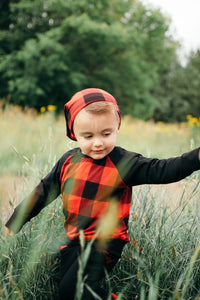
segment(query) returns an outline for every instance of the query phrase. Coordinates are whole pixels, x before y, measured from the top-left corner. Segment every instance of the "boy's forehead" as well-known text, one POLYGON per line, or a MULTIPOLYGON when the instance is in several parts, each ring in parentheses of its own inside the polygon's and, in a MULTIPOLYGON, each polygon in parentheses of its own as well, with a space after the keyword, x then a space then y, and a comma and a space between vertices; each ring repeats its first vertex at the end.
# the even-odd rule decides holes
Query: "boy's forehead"
POLYGON ((92 111, 88 110, 85 108, 83 108, 83 109, 79 111, 74 120, 74 123, 77 120, 86 120, 90 121, 91 119, 100 120, 102 119, 102 116, 106 116, 105 121, 106 122, 110 123, 111 120, 112 122, 114 118, 116 118, 115 114, 113 110, 108 110, 96 113, 92 111))
POLYGON ((93 130, 104 131, 110 129, 119 128, 119 121, 116 115, 111 111, 106 112, 103 114, 93 114, 83 109, 77 115, 74 121, 73 127, 74 131, 78 130, 80 132, 90 132, 93 130))

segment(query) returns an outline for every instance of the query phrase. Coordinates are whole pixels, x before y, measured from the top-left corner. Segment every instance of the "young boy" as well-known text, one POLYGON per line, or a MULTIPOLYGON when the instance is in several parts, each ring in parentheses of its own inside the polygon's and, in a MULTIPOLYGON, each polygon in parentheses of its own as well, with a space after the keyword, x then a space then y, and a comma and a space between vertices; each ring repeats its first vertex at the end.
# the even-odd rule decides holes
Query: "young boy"
POLYGON ((131 203, 132 187, 136 185, 147 184, 160 184, 169 183, 181 180, 195 171, 200 169, 200 149, 194 150, 179 157, 161 160, 146 158, 139 154, 115 146, 121 119, 120 111, 115 98, 104 90, 92 88, 81 91, 75 94, 70 101, 65 104, 65 113, 68 137, 78 142, 79 148, 72 149, 63 155, 48 175, 37 186, 30 197, 20 203, 6 224, 8 234, 17 233, 25 223, 35 216, 61 193, 63 201, 63 211, 65 218, 66 243, 60 247, 61 257, 61 268, 60 299, 74 299, 76 289, 77 273, 79 266, 78 262, 80 253, 79 232, 83 231, 86 242, 96 237, 84 272, 86 276, 83 294, 83 300, 94 299, 86 287, 86 284, 103 299, 107 299, 107 292, 99 288, 99 282, 105 275, 105 268, 108 272, 114 267, 121 255, 124 245, 129 242, 128 229, 129 212, 131 203), (102 233, 97 228, 109 210, 109 205, 114 200, 118 204, 115 216, 117 220, 115 228, 113 228, 109 242, 101 250, 97 246, 102 233))

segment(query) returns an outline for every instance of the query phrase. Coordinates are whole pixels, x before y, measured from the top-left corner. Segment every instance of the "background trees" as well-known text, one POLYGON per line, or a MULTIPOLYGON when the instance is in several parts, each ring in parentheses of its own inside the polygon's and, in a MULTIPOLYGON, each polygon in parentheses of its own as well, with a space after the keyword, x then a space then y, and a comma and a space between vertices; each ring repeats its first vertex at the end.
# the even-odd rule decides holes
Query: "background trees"
POLYGON ((186 67, 182 67, 178 61, 176 53, 178 45, 168 34, 170 21, 157 10, 153 10, 146 7, 138 0, 101 0, 97 1, 75 0, 11 0, 2 2, 0 12, 0 80, 1 84, 0 97, 12 103, 37 108, 50 104, 57 105, 58 109, 62 109, 64 104, 76 91, 88 87, 98 87, 108 90, 118 99, 122 113, 145 119, 153 118, 157 120, 172 121, 184 120, 187 114, 191 113, 195 116, 200 113, 200 92, 199 87, 200 77, 199 73, 200 63, 200 57, 199 52, 192 54, 186 67))

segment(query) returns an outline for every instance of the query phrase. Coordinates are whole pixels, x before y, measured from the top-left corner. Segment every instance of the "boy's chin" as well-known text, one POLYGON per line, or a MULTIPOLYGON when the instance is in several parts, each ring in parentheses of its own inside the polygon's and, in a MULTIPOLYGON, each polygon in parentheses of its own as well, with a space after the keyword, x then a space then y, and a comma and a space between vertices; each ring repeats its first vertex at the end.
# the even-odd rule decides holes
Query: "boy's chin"
POLYGON ((88 151, 86 154, 83 150, 82 152, 83 154, 92 158, 93 159, 98 160, 102 159, 108 155, 113 149, 115 147, 111 148, 112 147, 101 150, 94 150, 88 151))
POLYGON ((89 155, 91 158, 96 160, 103 159, 107 154, 108 156, 108 152, 104 150, 100 151, 100 150, 96 151, 91 151, 91 153, 89 155))
POLYGON ((102 159, 108 154, 106 153, 93 153, 89 156, 92 158, 96 160, 102 159))

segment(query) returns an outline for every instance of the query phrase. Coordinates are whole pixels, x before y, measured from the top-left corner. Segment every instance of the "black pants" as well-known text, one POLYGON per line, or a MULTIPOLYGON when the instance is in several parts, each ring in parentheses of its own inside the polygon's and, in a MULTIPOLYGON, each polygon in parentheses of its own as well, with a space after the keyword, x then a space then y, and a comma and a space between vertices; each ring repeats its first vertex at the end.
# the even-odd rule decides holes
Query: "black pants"
MULTIPOLYGON (((120 258, 107 252, 99 252, 93 244, 84 272, 84 273, 85 283, 97 294, 103 299, 107 299, 108 295, 105 290, 101 289, 99 286, 99 281, 105 277, 105 269, 110 272, 120 258)), ((61 250, 61 271, 60 294, 60 300, 74 300, 75 295, 76 291, 77 278, 79 266, 80 245, 72 245, 74 246, 69 246, 61 250)), ((95 299, 92 295, 84 285, 82 300, 86 300, 95 299)))

